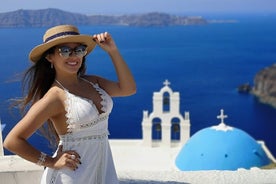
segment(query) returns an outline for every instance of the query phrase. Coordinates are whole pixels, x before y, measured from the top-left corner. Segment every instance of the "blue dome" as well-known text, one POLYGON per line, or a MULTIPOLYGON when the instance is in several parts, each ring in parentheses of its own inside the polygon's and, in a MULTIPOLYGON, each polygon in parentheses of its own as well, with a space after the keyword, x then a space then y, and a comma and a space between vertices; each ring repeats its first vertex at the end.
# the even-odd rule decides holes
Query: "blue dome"
POLYGON ((243 168, 248 169, 252 167, 259 167, 270 164, 271 162, 259 143, 255 140, 249 135, 245 132, 239 129, 227 126, 224 124, 224 129, 218 128, 222 125, 220 125, 207 128, 201 130, 194 134, 187 142, 182 148, 177 156, 175 161, 176 165, 179 169, 183 171, 200 170, 236 170, 239 168, 243 168))

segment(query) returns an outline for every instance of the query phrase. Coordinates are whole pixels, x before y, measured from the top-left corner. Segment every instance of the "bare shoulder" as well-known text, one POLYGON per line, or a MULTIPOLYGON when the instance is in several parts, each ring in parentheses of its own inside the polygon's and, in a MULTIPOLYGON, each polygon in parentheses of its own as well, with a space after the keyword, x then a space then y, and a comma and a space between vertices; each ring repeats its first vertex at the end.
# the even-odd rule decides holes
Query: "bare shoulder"
POLYGON ((63 102, 65 99, 65 95, 64 90, 56 86, 54 86, 50 88, 47 93, 46 93, 42 99, 47 101, 50 102, 63 102))

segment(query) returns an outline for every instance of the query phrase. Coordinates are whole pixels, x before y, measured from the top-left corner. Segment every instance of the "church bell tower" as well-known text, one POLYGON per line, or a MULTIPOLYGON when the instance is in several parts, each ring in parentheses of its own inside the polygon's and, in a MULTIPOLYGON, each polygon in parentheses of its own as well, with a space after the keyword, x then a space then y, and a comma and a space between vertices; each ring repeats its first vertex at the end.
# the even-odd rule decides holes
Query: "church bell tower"
POLYGON ((143 135, 143 145, 151 147, 172 147, 185 144, 190 137, 190 123, 189 112, 185 112, 183 117, 180 113, 180 96, 179 92, 173 92, 171 88, 169 87, 170 83, 168 80, 165 80, 163 88, 158 92, 153 92, 153 111, 150 115, 148 111, 143 111, 142 129, 143 135))

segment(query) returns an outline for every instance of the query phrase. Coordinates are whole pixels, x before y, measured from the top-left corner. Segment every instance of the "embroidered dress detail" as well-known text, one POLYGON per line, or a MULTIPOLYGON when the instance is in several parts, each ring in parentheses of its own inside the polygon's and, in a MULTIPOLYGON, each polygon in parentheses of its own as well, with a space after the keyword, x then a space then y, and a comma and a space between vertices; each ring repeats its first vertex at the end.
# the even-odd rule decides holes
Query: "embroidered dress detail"
POLYGON ((109 98, 106 96, 109 96, 102 88, 101 89, 97 83, 95 84, 83 78, 81 79, 91 84, 98 92, 101 96, 102 100, 101 103, 101 107, 102 105, 101 111, 105 112, 108 111, 107 106, 107 100, 105 99, 109 98))
POLYGON ((81 137, 73 138, 75 137, 65 136, 60 136, 60 143, 65 142, 77 142, 87 140, 97 140, 95 139, 101 140, 105 138, 109 135, 109 132, 106 132, 100 135, 92 135, 81 137))
POLYGON ((78 124, 76 123, 71 123, 67 122, 68 126, 67 125, 68 130, 67 131, 68 133, 72 133, 74 130, 75 132, 80 130, 83 129, 91 127, 104 120, 108 119, 109 115, 110 114, 101 114, 99 117, 87 123, 78 124))
MULTIPOLYGON (((100 112, 96 107, 92 100, 73 94, 58 81, 56 81, 63 89, 66 95, 65 104, 67 129, 67 133, 64 135, 59 135, 60 139, 59 145, 62 145, 63 151, 75 150, 80 155, 82 164, 78 165, 78 169, 74 171, 64 168, 57 170, 49 168, 45 169, 41 182, 41 184, 114 184, 118 184, 117 174, 116 173, 108 140, 108 118, 113 106, 112 98, 97 84, 94 84, 86 79, 80 78, 89 83, 99 94, 101 98, 100 106, 101 105, 100 112)), ((56 154, 58 150, 56 150, 56 154)))
POLYGON ((100 109, 104 112, 108 111, 107 110, 106 105, 107 107, 106 96, 107 95, 106 92, 101 89, 98 84, 92 84, 97 91, 98 91, 101 96, 102 100, 101 102, 102 108, 100 109))

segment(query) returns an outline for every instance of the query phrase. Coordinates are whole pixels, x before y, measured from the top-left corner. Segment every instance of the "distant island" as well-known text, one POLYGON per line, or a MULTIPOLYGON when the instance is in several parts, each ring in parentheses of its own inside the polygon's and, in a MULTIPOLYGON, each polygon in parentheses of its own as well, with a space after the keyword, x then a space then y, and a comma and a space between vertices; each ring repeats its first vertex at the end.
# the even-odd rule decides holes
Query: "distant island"
POLYGON ((162 13, 155 12, 143 14, 114 16, 110 15, 87 15, 76 13, 67 12, 62 10, 49 8, 51 9, 33 10, 19 10, 11 12, 4 13, 0 13, 0 28, 21 27, 44 27, 62 24, 87 25, 113 25, 136 26, 143 26, 145 27, 158 26, 162 27, 167 26, 174 26, 197 25, 201 25, 208 24, 207 20, 200 16, 179 16, 162 13))

